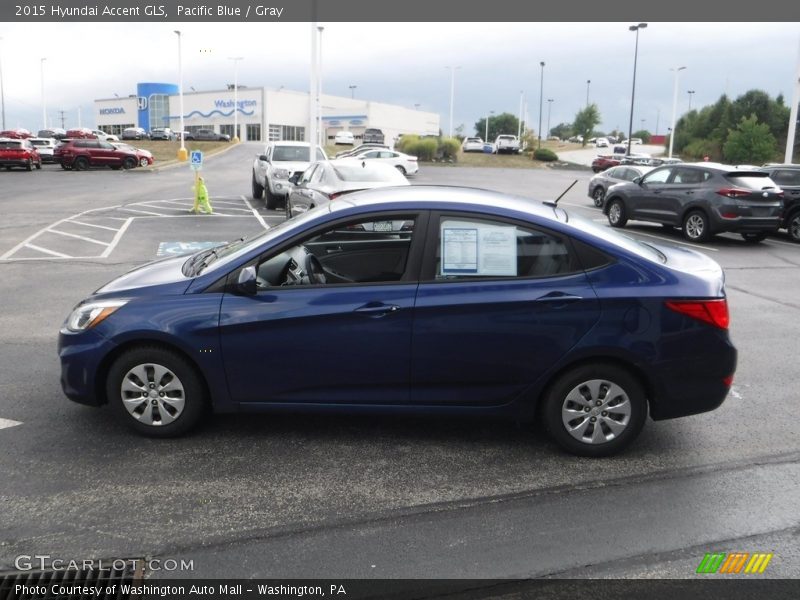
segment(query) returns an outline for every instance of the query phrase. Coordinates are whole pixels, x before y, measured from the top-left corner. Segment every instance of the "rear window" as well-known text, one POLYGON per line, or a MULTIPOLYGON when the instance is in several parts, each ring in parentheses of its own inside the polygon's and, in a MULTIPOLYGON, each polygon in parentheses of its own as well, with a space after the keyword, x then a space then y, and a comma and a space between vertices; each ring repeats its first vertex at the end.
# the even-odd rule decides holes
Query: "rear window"
POLYGON ((366 182, 392 182, 403 183, 406 181, 404 176, 398 170, 393 168, 383 169, 354 166, 336 166, 333 170, 341 180, 351 182, 351 181, 366 182))
POLYGON ((498 136, 498 139, 505 140, 511 140, 515 139, 514 136, 506 135, 502 135, 498 136))
POLYGON ((784 186, 800 186, 800 169, 781 169, 773 172, 771 176, 771 179, 778 184, 784 186))
POLYGON ((22 147, 22 146, 21 142, 7 141, 0 141, 0 149, 18 149, 22 147))
POLYGON ((752 171, 743 171, 741 172, 730 172, 725 175, 726 179, 737 186, 753 190, 759 190, 777 187, 767 173, 752 171))

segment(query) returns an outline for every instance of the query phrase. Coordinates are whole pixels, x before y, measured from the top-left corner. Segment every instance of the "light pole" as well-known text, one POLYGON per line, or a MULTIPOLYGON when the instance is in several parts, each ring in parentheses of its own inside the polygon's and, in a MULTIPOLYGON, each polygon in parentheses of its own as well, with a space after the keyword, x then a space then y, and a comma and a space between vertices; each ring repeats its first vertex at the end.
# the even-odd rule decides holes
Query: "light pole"
POLYGON ((42 103, 43 129, 47 129, 46 110, 45 86, 44 73, 44 64, 47 58, 41 58, 41 91, 42 103))
POLYGON ((235 144, 239 142, 238 113, 239 109, 238 98, 238 62, 244 58, 242 57, 227 57, 234 62, 234 135, 232 136, 232 140, 235 144))
POLYGON ((547 129, 547 136, 545 137, 549 137, 550 133, 550 120, 551 114, 552 104, 554 101, 554 99, 549 99, 547 100, 548 104, 548 108, 547 129))
POLYGON ((186 161, 188 158, 188 152, 185 146, 184 106, 183 91, 182 47, 182 40, 181 33, 178 29, 173 31, 177 35, 178 41, 178 59, 179 81, 179 116, 180 138, 180 147, 177 154, 177 159, 180 161, 186 161))
MULTIPOLYGON (((2 66, 2 55, 0 52, 0 105, 2 109, 2 129, 6 130, 5 112, 4 91, 3 81, 2 66)), ((0 43, 4 39, 0 36, 0 43)))
POLYGON ((355 85, 349 85, 349 88, 351 92, 351 99, 354 99, 354 90, 359 86, 355 85))
POLYGON ((678 80, 680 71, 686 69, 685 65, 671 69, 674 73, 673 105, 671 125, 670 141, 669 146, 668 157, 672 158, 673 147, 676 124, 677 101, 678 95, 678 80))
POLYGON ((630 140, 632 133, 632 128, 634 108, 635 93, 636 75, 638 56, 638 48, 639 30, 647 27, 647 23, 640 23, 636 25, 629 26, 629 30, 636 32, 635 50, 634 59, 633 77, 631 101, 629 128, 627 151, 627 155, 630 155, 631 151, 631 144, 630 140))
POLYGON ((654 134, 657 135, 658 135, 659 126, 660 118, 660 108, 657 108, 657 117, 655 130, 654 134))
POLYGON ((687 93, 689 96, 689 105, 688 110, 691 111, 691 108, 693 96, 695 94, 695 90, 688 90, 687 93))
POLYGON ((316 100, 317 104, 318 130, 318 145, 322 145, 323 133, 323 126, 321 106, 322 82, 322 59, 323 55, 322 46, 322 35, 324 30, 324 26, 318 26, 317 29, 319 33, 318 45, 318 67, 317 90, 317 96, 316 100))
POLYGON ((448 136, 451 137, 453 133, 454 99, 455 71, 461 68, 460 66, 447 66, 446 69, 450 69, 451 73, 450 98, 450 104, 449 127, 449 132, 448 136))
POLYGON ((586 103, 587 108, 589 104, 589 93, 591 81, 587 79, 586 103))
POLYGON ((541 132, 542 118, 543 96, 543 74, 545 63, 546 62, 542 61, 540 63, 541 70, 540 81, 540 96, 539 117, 538 132, 537 130, 538 140, 538 148, 541 148, 541 132))
POLYGON ((489 125, 490 115, 494 115, 494 111, 489 111, 489 114, 487 114, 485 126, 485 136, 484 141, 488 142, 488 135, 489 125))
POLYGON ((517 138, 521 141, 522 132, 523 110, 524 96, 524 92, 522 89, 520 92, 519 116, 518 119, 518 131, 517 138))

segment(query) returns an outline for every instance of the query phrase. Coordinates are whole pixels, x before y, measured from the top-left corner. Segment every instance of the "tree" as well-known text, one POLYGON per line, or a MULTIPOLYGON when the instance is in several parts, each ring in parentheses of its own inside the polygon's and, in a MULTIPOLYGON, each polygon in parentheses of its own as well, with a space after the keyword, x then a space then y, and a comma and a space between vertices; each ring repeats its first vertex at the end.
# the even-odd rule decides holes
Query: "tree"
POLYGON ((729 133, 723 148, 724 158, 734 164, 743 163, 762 163, 772 159, 777 151, 776 139, 770 131, 769 125, 765 123, 759 123, 756 115, 752 114, 749 118, 742 118, 737 128, 729 133))
MULTIPOLYGON (((494 140, 497 136, 502 134, 517 135, 519 127, 519 119, 510 113, 502 113, 498 115, 489 116, 489 124, 488 133, 486 141, 494 140)), ((476 135, 482 138, 486 133, 486 118, 483 118, 475 123, 475 127, 476 135)))
POLYGON ((648 144, 650 141, 651 135, 649 131, 645 130, 638 130, 640 131, 635 131, 632 135, 633 138, 637 138, 641 139, 644 144, 648 144))
POLYGON ((596 104, 592 103, 577 113, 573 125, 573 129, 576 135, 581 135, 583 139, 582 145, 585 146, 588 138, 590 138, 593 130, 601 121, 598 109, 596 104))
POLYGON ((550 135, 558 137, 563 140, 573 136, 572 125, 568 123, 561 123, 553 127, 550 131, 550 135))

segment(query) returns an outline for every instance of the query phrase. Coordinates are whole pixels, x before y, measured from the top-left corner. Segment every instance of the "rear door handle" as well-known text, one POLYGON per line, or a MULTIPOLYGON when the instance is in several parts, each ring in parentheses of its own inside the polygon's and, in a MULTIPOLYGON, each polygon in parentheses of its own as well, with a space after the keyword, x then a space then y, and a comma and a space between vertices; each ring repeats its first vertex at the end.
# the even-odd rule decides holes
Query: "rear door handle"
POLYGON ((534 302, 552 304, 566 304, 582 300, 582 297, 561 292, 551 292, 534 300, 534 302))
POLYGON ((381 317, 398 311, 400 307, 396 305, 389 305, 375 302, 377 303, 369 303, 354 310, 354 312, 372 317, 381 317))

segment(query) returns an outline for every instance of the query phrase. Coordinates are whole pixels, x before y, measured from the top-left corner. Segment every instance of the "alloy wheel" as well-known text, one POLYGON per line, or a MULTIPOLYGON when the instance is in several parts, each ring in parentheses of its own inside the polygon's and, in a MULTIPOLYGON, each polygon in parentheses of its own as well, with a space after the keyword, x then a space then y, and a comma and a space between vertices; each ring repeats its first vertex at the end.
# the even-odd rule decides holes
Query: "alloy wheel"
POLYGON ((124 375, 120 389, 124 407, 131 416, 145 425, 156 426, 166 425, 175 421, 181 416, 186 402, 186 396, 183 384, 173 371, 161 365, 152 363, 136 365, 124 375))
POLYGON ((615 383, 604 379, 593 379, 578 384, 567 394, 562 406, 561 416, 564 427, 570 436, 582 443, 595 445, 609 442, 623 433, 630 423, 632 410, 630 400, 624 389, 615 383))

